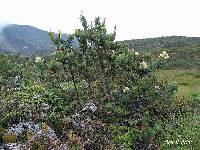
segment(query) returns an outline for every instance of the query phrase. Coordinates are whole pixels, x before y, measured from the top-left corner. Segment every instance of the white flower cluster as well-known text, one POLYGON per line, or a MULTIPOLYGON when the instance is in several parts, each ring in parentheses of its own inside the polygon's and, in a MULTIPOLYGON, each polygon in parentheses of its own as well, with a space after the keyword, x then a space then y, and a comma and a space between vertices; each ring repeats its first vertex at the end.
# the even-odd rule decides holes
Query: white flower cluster
POLYGON ((128 51, 131 51, 129 52, 133 51, 134 53, 134 49, 128 49, 128 51))
POLYGON ((114 57, 116 53, 116 51, 115 50, 111 50, 111 57, 114 57))
POLYGON ((92 45, 91 42, 90 43, 87 39, 87 46, 91 46, 92 45))
POLYGON ((161 58, 168 59, 169 57, 169 55, 165 52, 167 51, 163 51, 160 55, 159 57, 161 58))
POLYGON ((128 51, 131 51, 135 53, 135 56, 138 56, 140 54, 133 49, 128 49, 128 51))
POLYGON ((159 84, 158 86, 155 86, 156 91, 157 90, 161 89, 160 88, 159 84))
POLYGON ((124 93, 130 90, 128 87, 125 87, 123 90, 124 93))
POLYGON ((40 57, 36 57, 35 63, 36 62, 37 63, 42 62, 45 60, 40 57))
POLYGON ((56 51, 51 54, 52 55, 56 55, 56 51))
POLYGON ((138 56, 140 54, 137 52, 135 52, 135 55, 138 56))
POLYGON ((145 61, 142 61, 140 64, 140 68, 147 69, 148 66, 147 65, 145 61))
POLYGON ((41 96, 40 94, 36 94, 33 96, 33 100, 34 99, 38 100, 41 96))

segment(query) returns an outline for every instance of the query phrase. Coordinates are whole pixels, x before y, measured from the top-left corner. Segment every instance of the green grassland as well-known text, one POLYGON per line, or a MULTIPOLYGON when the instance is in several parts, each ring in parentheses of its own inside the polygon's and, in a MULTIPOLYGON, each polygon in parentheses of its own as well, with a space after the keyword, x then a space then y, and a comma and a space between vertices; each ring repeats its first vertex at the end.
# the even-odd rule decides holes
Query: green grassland
MULTIPOLYGON (((195 103, 194 98, 194 97, 198 98, 196 99, 197 101, 200 94, 200 70, 196 69, 170 69, 168 70, 158 70, 156 73, 157 78, 160 80, 166 81, 177 82, 178 86, 178 90, 175 95, 177 97, 176 100, 180 100, 187 101, 187 106, 193 103, 195 103)), ((173 127, 177 124, 177 120, 171 124, 175 125, 172 127, 170 127, 166 130, 171 131, 169 130, 173 131, 173 134, 166 134, 166 139, 172 142, 171 144, 164 143, 163 148, 164 149, 169 150, 167 149, 180 150, 185 150, 194 149, 194 150, 198 149, 197 145, 199 145, 199 139, 200 133, 199 135, 200 128, 199 123, 200 119, 200 115, 190 115, 183 117, 178 121, 180 126, 175 129, 173 127), (190 140, 193 144, 181 144, 181 139, 182 141, 186 140, 190 140), (178 144, 175 144, 175 140, 176 141, 179 140, 178 144)))
POLYGON ((175 69, 171 69, 169 70, 160 70, 156 72, 157 77, 161 80, 173 81, 177 82, 178 86, 178 90, 176 95, 180 98, 189 98, 193 95, 200 95, 200 70, 194 69, 179 69, 181 70, 175 69))

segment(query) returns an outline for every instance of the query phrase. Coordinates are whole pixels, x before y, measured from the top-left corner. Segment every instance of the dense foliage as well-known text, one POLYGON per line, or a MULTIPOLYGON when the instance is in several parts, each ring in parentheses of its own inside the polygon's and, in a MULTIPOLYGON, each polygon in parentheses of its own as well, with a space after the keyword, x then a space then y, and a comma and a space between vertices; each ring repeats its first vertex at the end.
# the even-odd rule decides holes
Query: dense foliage
MULTIPOLYGON (((172 135, 178 135, 172 130, 175 126, 182 131, 177 127, 187 128, 187 125, 183 127, 182 124, 174 123, 183 116, 189 115, 193 112, 198 113, 197 108, 199 101, 198 97, 194 97, 194 103, 187 106, 181 100, 176 101, 174 97, 177 87, 176 82, 158 81, 154 73, 159 68, 165 63, 169 56, 164 50, 157 58, 152 58, 148 55, 143 55, 128 47, 115 42, 116 28, 113 33, 107 33, 105 23, 98 16, 90 26, 82 14, 80 18, 83 28, 77 29, 74 34, 69 35, 68 39, 63 39, 61 32, 55 36, 51 31, 49 34, 56 51, 51 55, 46 57, 26 58, 21 56, 1 55, 0 62, 0 77, 1 87, 0 91, 1 95, 0 100, 0 142, 5 145, 9 143, 19 143, 23 147, 33 149, 60 149, 101 150, 134 149, 138 150, 143 149, 163 149, 169 146, 165 141, 172 135), (79 43, 79 47, 71 46, 75 37, 79 43)), ((198 144, 188 145, 193 147, 198 144)), ((197 125, 196 130, 200 130, 197 125)))

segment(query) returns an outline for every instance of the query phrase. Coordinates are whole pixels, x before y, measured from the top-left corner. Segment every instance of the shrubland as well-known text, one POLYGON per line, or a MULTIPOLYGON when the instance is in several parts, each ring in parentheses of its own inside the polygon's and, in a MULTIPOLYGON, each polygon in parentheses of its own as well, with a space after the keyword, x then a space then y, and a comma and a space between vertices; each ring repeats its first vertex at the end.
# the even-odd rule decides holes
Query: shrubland
POLYGON ((16 143, 22 149, 52 149, 97 150, 118 150, 123 149, 127 150, 136 149, 136 150, 145 149, 154 150, 152 149, 186 148, 196 148, 199 144, 198 140, 200 128, 198 124, 199 120, 199 113, 198 109, 200 100, 197 94, 192 100, 187 103, 181 99, 176 99, 175 94, 178 88, 177 83, 165 80, 158 80, 155 72, 165 64, 170 56, 165 52, 159 53, 157 57, 152 57, 148 54, 143 54, 115 41, 116 31, 115 27, 113 33, 107 33, 105 21, 97 17, 90 26, 85 18, 82 14, 80 18, 82 25, 82 29, 78 29, 66 39, 64 40, 60 31, 56 36, 50 32, 49 35, 55 48, 55 52, 48 56, 27 58, 19 55, 1 55, 0 62, 1 81, 0 114, 0 141, 2 145, 6 147, 9 143, 16 143), (183 144, 173 142, 176 140, 189 140, 193 142, 183 144), (78 40, 79 46, 75 48, 72 44, 74 38, 78 40))

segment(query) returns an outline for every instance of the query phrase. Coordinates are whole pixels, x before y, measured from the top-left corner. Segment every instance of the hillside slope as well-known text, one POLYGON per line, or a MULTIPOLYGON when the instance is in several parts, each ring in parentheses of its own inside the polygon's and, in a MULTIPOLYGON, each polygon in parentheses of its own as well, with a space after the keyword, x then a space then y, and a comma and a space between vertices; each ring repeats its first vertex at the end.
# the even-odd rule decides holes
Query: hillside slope
POLYGON ((186 46, 200 46, 200 37, 195 37, 177 36, 169 36, 165 37, 150 38, 142 39, 136 39, 120 41, 126 43, 130 46, 129 47, 139 50, 150 50, 161 49, 165 49, 178 48, 186 46))
POLYGON ((19 52, 24 53, 34 53, 38 51, 42 51, 47 50, 52 48, 50 38, 49 40, 48 32, 46 31, 41 30, 32 26, 26 25, 19 25, 14 24, 4 27, 0 34, 0 50, 3 51, 19 52))
POLYGON ((154 54, 152 55, 157 55, 162 51, 166 50, 168 54, 169 52, 170 58, 166 66, 166 69, 178 69, 188 69, 195 68, 199 69, 200 67, 200 37, 195 37, 175 36, 170 36, 168 37, 151 38, 145 39, 140 39, 130 40, 120 41, 120 43, 126 43, 129 47, 141 52, 148 52, 154 54))

